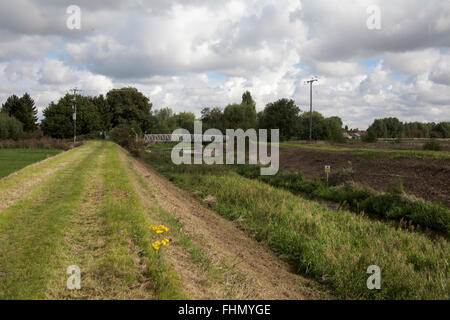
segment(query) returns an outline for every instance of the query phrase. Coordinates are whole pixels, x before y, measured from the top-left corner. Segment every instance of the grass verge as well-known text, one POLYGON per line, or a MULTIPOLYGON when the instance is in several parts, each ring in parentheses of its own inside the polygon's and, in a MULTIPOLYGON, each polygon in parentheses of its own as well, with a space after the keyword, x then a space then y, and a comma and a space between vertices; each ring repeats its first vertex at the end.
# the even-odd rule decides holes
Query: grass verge
POLYGON ((305 195, 314 199, 321 199, 338 203, 345 206, 354 212, 359 213, 363 212, 381 219, 404 220, 418 227, 429 228, 442 233, 447 237, 450 232, 450 210, 441 205, 428 202, 406 194, 404 192, 401 184, 392 184, 387 193, 378 192, 368 187, 362 187, 355 184, 347 183, 343 185, 327 187, 323 181, 316 179, 311 181, 304 178, 301 173, 284 172, 280 170, 275 176, 260 176, 260 167, 247 165, 242 165, 233 167, 237 173, 245 177, 262 181, 276 187, 285 189, 296 194, 305 195))

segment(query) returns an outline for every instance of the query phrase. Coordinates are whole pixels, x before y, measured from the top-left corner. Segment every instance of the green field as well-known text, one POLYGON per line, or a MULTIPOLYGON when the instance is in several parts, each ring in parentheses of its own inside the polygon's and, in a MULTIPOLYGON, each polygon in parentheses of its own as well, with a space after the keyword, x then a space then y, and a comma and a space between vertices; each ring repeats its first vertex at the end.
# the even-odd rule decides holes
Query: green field
POLYGON ((0 178, 6 177, 10 174, 19 170, 31 164, 38 162, 47 158, 55 155, 61 152, 60 150, 56 150, 52 149, 48 150, 40 149, 0 149, 0 178))

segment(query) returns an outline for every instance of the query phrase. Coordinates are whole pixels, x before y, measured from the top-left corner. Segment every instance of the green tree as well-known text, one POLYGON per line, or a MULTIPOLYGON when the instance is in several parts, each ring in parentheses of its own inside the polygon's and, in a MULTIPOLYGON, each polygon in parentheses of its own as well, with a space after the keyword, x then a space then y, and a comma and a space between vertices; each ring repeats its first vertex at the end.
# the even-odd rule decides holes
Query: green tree
POLYGON ((192 135, 194 132, 194 128, 195 116, 193 113, 187 112, 180 112, 174 116, 177 129, 180 128, 188 130, 192 135))
POLYGON ((256 110, 256 104, 253 99, 250 92, 248 91, 246 91, 242 96, 242 104, 251 107, 256 110))
POLYGON ((35 102, 28 93, 25 93, 20 99, 15 95, 10 96, 2 107, 2 112, 6 113, 10 116, 14 117, 22 123, 24 131, 29 132, 35 131, 37 128, 37 110, 35 106, 35 102))
POLYGON ((23 125, 20 121, 15 118, 10 116, 5 112, 1 112, 0 115, 0 140, 9 139, 17 140, 18 139, 22 138, 23 134, 23 125))
POLYGON ((300 110, 295 104, 294 100, 282 99, 275 102, 267 104, 263 112, 259 116, 259 128, 270 129, 280 129, 280 140, 285 141, 296 135, 297 131, 298 122, 298 118, 300 110))
POLYGON ((91 99, 91 101, 95 106, 99 115, 100 118, 99 123, 99 127, 102 132, 106 135, 106 133, 110 131, 112 128, 112 122, 113 114, 110 106, 108 102, 104 96, 102 94, 91 99))
POLYGON ((173 132, 173 131, 177 129, 177 123, 174 112, 170 108, 166 107, 153 112, 153 120, 154 118, 153 125, 151 131, 152 133, 161 134, 169 134, 173 132))
POLYGON ((18 96, 14 95, 8 97, 5 103, 2 105, 1 112, 4 113, 8 114, 10 116, 14 116, 14 114, 20 107, 20 99, 18 96))
POLYGON ((240 129, 247 130, 250 128, 257 128, 257 122, 256 111, 253 107, 246 104, 231 104, 226 107, 224 111, 224 123, 227 129, 240 129))
POLYGON ((367 130, 362 139, 364 142, 373 143, 377 142, 378 139, 376 134, 374 130, 367 130))
POLYGON ((343 123, 340 117, 331 117, 330 118, 326 118, 324 121, 324 135, 321 139, 326 140, 337 142, 342 142, 344 141, 343 128, 342 129, 343 123))
POLYGON ((224 116, 223 112, 220 108, 216 107, 211 109, 209 108, 204 108, 201 112, 201 120, 203 123, 203 130, 212 129, 217 129, 223 132, 223 134, 225 129, 224 116))
POLYGON ((128 87, 130 88, 114 89, 107 93, 107 101, 111 109, 112 115, 112 126, 114 127, 120 124, 128 124, 139 129, 143 132, 147 130, 149 126, 150 114, 152 105, 147 97, 146 97, 135 88, 128 87))
MULTIPOLYGON (((73 106, 72 101, 73 95, 68 94, 60 99, 56 105, 53 101, 43 112, 44 118, 41 124, 44 134, 56 138, 64 138, 64 139, 73 137, 73 106)), ((83 135, 101 131, 101 126, 100 115, 95 105, 91 101, 91 99, 77 95, 76 97, 77 117, 77 135, 83 135)))
MULTIPOLYGON (((313 125, 312 126, 312 136, 313 140, 323 140, 326 135, 324 132, 324 122, 325 118, 319 112, 313 111, 312 118, 313 125)), ((304 140, 308 140, 309 138, 310 116, 310 112, 304 112, 298 119, 298 135, 300 139, 304 140)))
POLYGON ((398 120, 400 119, 394 118, 386 118, 384 120, 387 131, 387 137, 385 138, 399 138, 402 136, 403 128, 403 123, 398 120))
POLYGON ((34 101, 28 93, 25 93, 20 100, 22 114, 21 115, 18 119, 19 120, 24 124, 24 131, 28 132, 32 132, 36 130, 37 128, 37 110, 35 106, 35 102, 34 101))
POLYGON ((431 131, 432 136, 438 138, 450 138, 450 122, 441 122, 433 126, 433 127, 431 131))
POLYGON ((384 138, 387 133, 387 128, 386 128, 383 120, 381 119, 376 119, 371 126, 367 129, 367 133, 371 132, 370 133, 371 137, 380 138, 384 138))
POLYGON ((376 119, 368 129, 372 133, 370 134, 379 138, 399 138, 403 135, 404 129, 403 123, 396 118, 386 118, 382 119, 376 119))

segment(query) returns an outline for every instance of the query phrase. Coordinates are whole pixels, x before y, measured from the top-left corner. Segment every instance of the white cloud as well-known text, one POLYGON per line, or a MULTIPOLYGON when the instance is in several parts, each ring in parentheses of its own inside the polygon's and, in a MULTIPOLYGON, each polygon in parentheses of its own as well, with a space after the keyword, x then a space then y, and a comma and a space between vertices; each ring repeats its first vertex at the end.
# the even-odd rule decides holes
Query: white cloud
POLYGON ((448 55, 442 55, 439 60, 437 64, 433 66, 432 70, 430 74, 430 79, 434 82, 438 84, 443 84, 449 86, 450 86, 450 56, 448 55))
POLYGON ((397 72, 414 75, 415 74, 425 73, 431 70, 436 64, 439 61, 441 56, 439 50, 434 48, 427 49, 416 51, 411 51, 396 53, 388 53, 384 55, 384 62, 389 68, 395 72, 397 72))
POLYGON ((260 111, 266 103, 282 98, 294 98, 304 111, 309 108, 309 88, 303 82, 314 74, 320 80, 314 87, 314 108, 328 116, 338 115, 350 126, 364 128, 376 117, 397 116, 403 120, 450 121, 450 60, 447 52, 450 46, 450 3, 446 0, 396 0, 327 1, 323 0, 242 0, 220 1, 198 0, 177 1, 157 0, 150 1, 116 0, 105 2, 82 0, 76 1, 82 10, 82 31, 71 31, 66 28, 66 8, 74 1, 32 0, 17 0, 0 2, 0 104, 12 93, 21 94, 28 90, 35 98, 40 110, 76 86, 91 94, 105 93, 113 87, 134 86, 150 97, 156 108, 170 106, 176 111, 191 111, 199 115, 202 107, 221 106, 240 101, 243 91, 251 90, 260 111), (373 31, 366 29, 367 5, 380 5, 382 17, 382 30, 373 31), (377 61, 376 65, 368 66, 361 62, 369 60, 377 61))

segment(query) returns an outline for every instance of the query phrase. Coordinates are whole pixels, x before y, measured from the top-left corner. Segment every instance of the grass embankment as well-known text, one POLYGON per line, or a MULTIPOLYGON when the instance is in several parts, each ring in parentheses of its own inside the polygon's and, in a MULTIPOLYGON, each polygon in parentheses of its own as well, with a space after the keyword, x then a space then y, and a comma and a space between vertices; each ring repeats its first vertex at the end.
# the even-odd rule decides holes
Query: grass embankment
POLYGON ((425 228, 429 228, 444 233, 447 237, 450 233, 450 209, 446 208, 441 205, 428 202, 405 194, 401 185, 392 184, 387 193, 378 192, 368 187, 348 183, 343 185, 327 187, 325 183, 318 179, 311 181, 304 178, 302 174, 279 171, 275 176, 260 176, 260 167, 247 165, 245 166, 234 166, 235 171, 246 178, 257 179, 276 187, 285 189, 296 194, 305 195, 314 199, 321 199, 338 203, 342 206, 347 207, 354 212, 359 213, 363 212, 375 217, 383 219, 404 220, 411 224, 425 228))
POLYGON ((41 161, 47 158, 55 155, 61 152, 60 150, 50 149, 0 149, 0 179, 31 164, 41 161))
POLYGON ((188 165, 174 166, 170 160, 170 155, 162 154, 145 154, 144 159, 175 183, 187 190, 194 192, 202 199, 211 194, 218 200, 212 207, 219 213, 245 229, 258 240, 266 242, 272 250, 287 257, 298 273, 309 275, 328 284, 337 296, 343 298, 370 299, 449 299, 450 270, 448 258, 450 252, 448 242, 442 238, 433 240, 419 233, 406 231, 394 228, 380 221, 373 221, 346 211, 332 211, 322 205, 304 200, 287 191, 275 188, 261 182, 242 177, 225 166, 188 165), (380 266, 382 273, 382 288, 379 292, 367 290, 366 281, 368 277, 366 270, 371 264, 380 266))
POLYGON ((127 158, 126 163, 130 176, 134 182, 135 188, 141 197, 146 197, 143 204, 148 212, 147 216, 153 225, 164 225, 170 227, 172 248, 168 259, 172 260, 174 265, 185 269, 181 273, 190 279, 181 279, 187 282, 187 286, 201 287, 200 291, 198 288, 188 292, 189 298, 198 299, 241 299, 235 283, 242 282, 242 276, 235 270, 233 266, 226 264, 225 261, 214 262, 204 247, 203 236, 199 237, 186 232, 186 226, 181 223, 181 221, 160 207, 155 199, 154 185, 150 183, 145 177, 132 169, 133 167, 132 159, 127 158), (186 256, 189 261, 190 267, 186 268, 186 256), (193 286, 191 282, 197 282, 193 286), (213 294, 210 290, 214 290, 213 294))
MULTIPOLYGON (((151 240, 153 236, 148 228, 148 222, 131 185, 125 170, 118 157, 118 148, 114 143, 94 142, 49 160, 54 165, 58 165, 60 161, 69 160, 68 164, 33 189, 29 194, 0 212, 0 295, 0 299, 86 298, 93 299, 151 298, 172 299, 183 297, 176 278, 165 263, 163 256, 151 249, 151 240), (81 270, 81 291, 69 292, 66 287, 67 278, 66 269, 70 265, 78 265, 81 270)), ((28 168, 18 175, 30 176, 35 168, 29 172, 28 168)), ((27 180, 19 179, 16 184, 27 180)))

